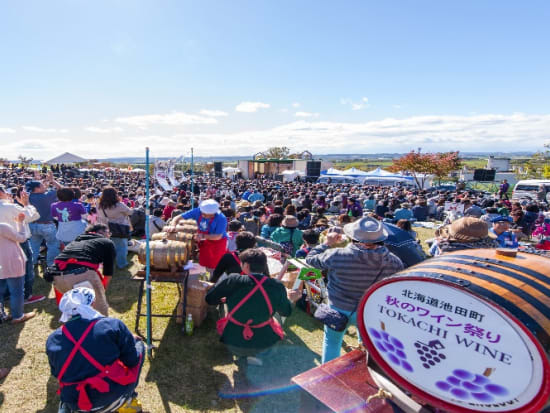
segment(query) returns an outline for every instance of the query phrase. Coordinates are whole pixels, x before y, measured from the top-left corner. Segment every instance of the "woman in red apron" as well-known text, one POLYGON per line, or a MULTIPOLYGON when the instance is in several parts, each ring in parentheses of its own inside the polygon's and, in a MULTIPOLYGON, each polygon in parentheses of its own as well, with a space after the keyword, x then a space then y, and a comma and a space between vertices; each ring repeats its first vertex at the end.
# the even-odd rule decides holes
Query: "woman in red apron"
POLYGON ((199 247, 199 264, 205 267, 211 274, 218 263, 227 250, 227 236, 226 232, 227 224, 227 218, 220 212, 219 205, 215 200, 208 199, 201 202, 198 208, 195 208, 181 215, 175 221, 175 225, 181 219, 193 219, 197 221, 198 227, 197 239, 199 247))

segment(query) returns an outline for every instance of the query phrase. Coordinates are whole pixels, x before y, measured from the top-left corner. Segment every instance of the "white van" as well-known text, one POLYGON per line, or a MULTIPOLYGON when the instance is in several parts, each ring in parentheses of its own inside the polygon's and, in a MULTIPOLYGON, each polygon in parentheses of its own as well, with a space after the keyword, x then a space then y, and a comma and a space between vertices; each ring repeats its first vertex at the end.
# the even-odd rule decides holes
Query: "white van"
POLYGON ((542 184, 545 190, 541 200, 547 200, 550 196, 550 180, 542 180, 532 179, 530 180, 521 180, 517 182, 513 190, 512 199, 517 200, 524 198, 529 198, 534 200, 539 199, 539 189, 542 184))

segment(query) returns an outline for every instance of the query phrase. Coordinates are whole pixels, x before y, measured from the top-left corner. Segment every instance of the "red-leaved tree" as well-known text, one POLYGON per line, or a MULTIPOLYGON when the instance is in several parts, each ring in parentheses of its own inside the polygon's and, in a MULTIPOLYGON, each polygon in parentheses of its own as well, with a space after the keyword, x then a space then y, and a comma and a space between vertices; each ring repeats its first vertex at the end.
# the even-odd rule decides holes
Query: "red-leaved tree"
POLYGON ((393 163, 388 170, 395 172, 410 173, 413 177, 418 187, 423 188, 426 177, 426 175, 434 175, 440 180, 451 172, 461 167, 461 162, 459 156, 459 152, 431 153, 421 153, 420 148, 417 152, 413 150, 399 158, 393 160, 393 163))

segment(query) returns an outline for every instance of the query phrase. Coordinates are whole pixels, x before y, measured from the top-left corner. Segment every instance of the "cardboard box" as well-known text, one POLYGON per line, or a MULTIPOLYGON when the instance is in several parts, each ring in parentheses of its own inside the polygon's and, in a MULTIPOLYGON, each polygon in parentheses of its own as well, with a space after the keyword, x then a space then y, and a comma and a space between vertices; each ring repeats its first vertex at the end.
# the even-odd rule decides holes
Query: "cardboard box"
MULTIPOLYGON (((208 309, 208 305, 205 304, 203 307, 196 307, 187 305, 186 314, 191 314, 194 322, 194 327, 199 327, 207 317, 208 309)), ((177 307, 177 316, 176 320, 177 324, 182 324, 183 320, 182 316, 183 314, 183 304, 184 303, 180 302, 177 307)))
POLYGON ((288 289, 292 289, 297 278, 299 274, 299 270, 294 270, 296 271, 290 271, 285 273, 282 278, 281 281, 285 286, 288 289))
MULTIPOLYGON (((194 307, 201 307, 206 305, 205 297, 208 291, 214 284, 206 281, 202 281, 197 279, 189 279, 188 283, 187 298, 187 305, 194 307)), ((183 295, 182 298, 183 301, 183 295)))

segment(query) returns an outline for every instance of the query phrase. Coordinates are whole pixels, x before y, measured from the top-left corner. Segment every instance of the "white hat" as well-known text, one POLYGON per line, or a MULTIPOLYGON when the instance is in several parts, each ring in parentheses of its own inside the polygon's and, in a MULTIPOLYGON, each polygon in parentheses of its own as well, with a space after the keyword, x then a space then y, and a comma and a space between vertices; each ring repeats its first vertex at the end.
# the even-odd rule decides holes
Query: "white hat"
POLYGON ((220 212, 219 205, 215 200, 209 199, 201 202, 199 206, 200 211, 205 214, 216 214, 220 212))
POLYGON ((60 320, 62 322, 66 322, 76 315, 80 315, 82 319, 91 320, 102 317, 104 317, 92 307, 92 305, 95 300, 95 293, 93 289, 82 287, 77 287, 64 293, 59 304, 59 308, 62 313, 60 320))
POLYGON ((388 233, 381 222, 371 217, 364 217, 351 223, 346 224, 343 229, 344 233, 349 237, 354 240, 365 243, 375 243, 383 241, 388 237, 388 233))

